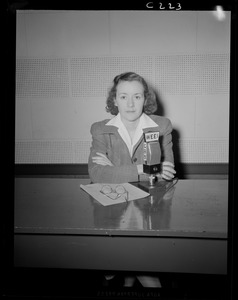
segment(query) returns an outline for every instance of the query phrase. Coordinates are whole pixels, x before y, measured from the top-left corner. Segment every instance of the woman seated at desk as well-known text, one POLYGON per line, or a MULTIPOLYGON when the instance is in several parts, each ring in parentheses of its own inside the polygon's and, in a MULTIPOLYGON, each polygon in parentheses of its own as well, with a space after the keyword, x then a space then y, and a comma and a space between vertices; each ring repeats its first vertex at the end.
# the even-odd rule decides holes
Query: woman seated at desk
MULTIPOLYGON (((106 110, 115 116, 110 120, 106 120, 94 123, 91 128, 92 142, 88 164, 90 177, 93 183, 113 183, 136 182, 145 179, 145 174, 143 172, 143 145, 144 141, 143 136, 144 132, 153 131, 159 131, 160 138, 161 158, 161 172, 155 175, 168 181, 173 179, 176 172, 174 169, 174 161, 172 147, 172 126, 170 120, 164 117, 153 115, 157 108, 156 98, 154 93, 149 89, 147 84, 141 76, 132 72, 128 72, 114 77, 113 85, 108 96, 106 110)), ((143 286, 156 287, 160 287, 160 283, 158 277, 154 276, 136 276, 143 286)), ((135 281, 135 277, 126 276, 124 286, 132 286, 135 281)), ((115 275, 106 275, 106 279, 112 279, 115 275)))
POLYGON ((172 146, 172 126, 170 120, 162 116, 152 115, 157 109, 156 98, 154 92, 149 89, 145 80, 138 74, 131 72, 126 72, 115 77, 107 99, 107 103, 106 110, 115 116, 110 120, 109 119, 94 123, 91 128, 92 142, 88 164, 90 179, 94 182, 114 183, 133 182, 139 181, 145 177, 143 171, 143 133, 150 131, 159 131, 160 137, 161 159, 161 172, 155 175, 161 178, 168 180, 173 179, 176 172, 174 169, 174 162, 172 146))

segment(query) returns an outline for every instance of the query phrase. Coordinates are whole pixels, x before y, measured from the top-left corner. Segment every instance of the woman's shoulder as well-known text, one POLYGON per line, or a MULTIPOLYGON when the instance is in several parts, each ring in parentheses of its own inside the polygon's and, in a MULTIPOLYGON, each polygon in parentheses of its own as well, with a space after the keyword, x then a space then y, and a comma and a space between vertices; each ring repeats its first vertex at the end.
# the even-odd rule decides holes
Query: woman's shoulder
POLYGON ((92 126, 101 127, 105 126, 110 120, 111 119, 103 119, 105 120, 98 121, 93 123, 92 126))
POLYGON ((105 128, 105 125, 111 120, 109 119, 105 119, 100 121, 94 122, 91 126, 91 132, 94 133, 98 133, 102 132, 100 133, 104 132, 105 128))
POLYGON ((156 123, 161 126, 161 125, 165 125, 165 126, 171 123, 170 119, 167 118, 167 117, 156 115, 149 115, 150 118, 156 123))

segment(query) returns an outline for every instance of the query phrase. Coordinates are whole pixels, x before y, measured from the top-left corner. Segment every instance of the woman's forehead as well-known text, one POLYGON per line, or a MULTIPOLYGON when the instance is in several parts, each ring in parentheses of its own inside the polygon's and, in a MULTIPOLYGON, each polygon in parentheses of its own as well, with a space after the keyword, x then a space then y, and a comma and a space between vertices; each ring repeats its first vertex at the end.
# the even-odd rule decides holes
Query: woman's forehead
POLYGON ((121 81, 117 86, 117 92, 120 93, 132 93, 130 92, 137 93, 143 93, 144 91, 144 89, 143 84, 138 81, 121 81))

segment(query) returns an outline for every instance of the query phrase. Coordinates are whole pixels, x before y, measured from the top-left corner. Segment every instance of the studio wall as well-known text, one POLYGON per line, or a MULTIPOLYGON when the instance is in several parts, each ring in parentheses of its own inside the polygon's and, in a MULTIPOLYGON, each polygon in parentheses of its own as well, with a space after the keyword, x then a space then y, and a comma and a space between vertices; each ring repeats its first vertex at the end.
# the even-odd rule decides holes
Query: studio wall
POLYGON ((16 62, 16 109, 15 160, 16 164, 75 163, 87 163, 91 140, 90 127, 93 122, 113 117, 104 110, 107 92, 115 75, 127 71, 133 71, 142 75, 155 90, 159 104, 159 113, 171 119, 174 129, 173 136, 177 161, 187 163, 227 163, 229 147, 229 103, 230 59, 230 13, 226 11, 226 18, 220 22, 212 12, 206 11, 34 11, 17 11, 16 62))

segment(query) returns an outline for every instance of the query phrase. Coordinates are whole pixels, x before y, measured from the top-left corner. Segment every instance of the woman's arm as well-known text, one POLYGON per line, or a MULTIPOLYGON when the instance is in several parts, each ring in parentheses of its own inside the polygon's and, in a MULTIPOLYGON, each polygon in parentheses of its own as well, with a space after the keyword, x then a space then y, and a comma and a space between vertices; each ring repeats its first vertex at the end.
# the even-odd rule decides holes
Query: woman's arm
POLYGON ((91 128, 92 140, 92 145, 90 150, 90 154, 88 162, 88 167, 89 175, 92 181, 92 182, 111 183, 115 183, 134 182, 138 181, 138 175, 137 166, 132 164, 128 165, 115 166, 112 161, 109 160, 107 155, 109 148, 108 143, 103 133, 100 129, 99 123, 94 123, 91 128))
POLYGON ((173 151, 172 146, 173 148, 172 137, 172 129, 173 131, 172 125, 170 120, 166 118, 166 122, 160 139, 161 149, 161 158, 162 162, 167 161, 172 163, 173 165, 174 163, 174 158, 173 151))
POLYGON ((161 169, 161 173, 158 175, 164 179, 169 180, 173 179, 176 172, 174 169, 174 159, 172 145, 173 147, 172 140, 172 125, 170 120, 166 118, 167 122, 164 132, 162 136, 161 146, 162 158, 161 169))

